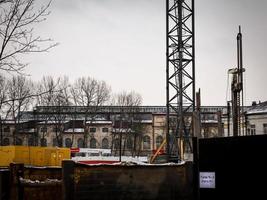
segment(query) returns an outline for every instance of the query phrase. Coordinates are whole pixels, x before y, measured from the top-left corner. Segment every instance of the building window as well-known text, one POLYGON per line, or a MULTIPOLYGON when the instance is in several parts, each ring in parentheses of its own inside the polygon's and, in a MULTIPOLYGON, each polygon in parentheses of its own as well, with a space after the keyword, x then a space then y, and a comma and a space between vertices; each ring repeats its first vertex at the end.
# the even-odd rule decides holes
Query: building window
POLYGON ((60 132, 60 131, 59 127, 53 127, 53 132, 57 132, 55 133, 59 132, 60 132))
POLYGON ((102 141, 102 148, 104 149, 108 149, 109 148, 108 139, 106 138, 105 137, 102 141))
POLYGON ((132 149, 133 147, 133 142, 131 138, 129 138, 131 137, 127 138, 126 143, 126 148, 128 149, 132 149))
POLYGON ((163 137, 162 136, 158 136, 156 139, 156 148, 159 148, 163 141, 163 137))
POLYGON ((115 139, 114 144, 114 149, 116 150, 120 148, 120 140, 119 139, 115 139))
POLYGON ((42 138, 40 141, 40 143, 42 147, 46 147, 47 145, 47 139, 46 138, 42 138))
POLYGON ((150 137, 148 136, 144 136, 143 139, 143 149, 145 150, 149 150, 150 148, 150 137))
POLYGON ((96 148, 96 139, 92 138, 90 141, 90 148, 96 148))
POLYGON ((3 143, 4 146, 6 146, 10 145, 10 141, 9 138, 4 138, 3 143))
MULTIPOLYGON (((47 132, 47 127, 41 127, 41 132, 43 133, 47 132)), ((54 130, 54 132, 55 132, 55 131, 54 130)))
POLYGON ((15 140, 15 145, 22 145, 23 141, 21 140, 23 139, 17 138, 15 140))
POLYGON ((96 132, 96 128, 90 128, 89 131, 91 133, 95 133, 96 132))
POLYGON ((106 128, 102 128, 102 132, 108 132, 109 129, 105 127, 106 128))
POLYGON ((66 138, 65 141, 65 147, 71 148, 70 147, 72 146, 72 142, 70 138, 66 138))
POLYGON ((79 148, 83 148, 84 146, 84 140, 81 138, 79 138, 77 142, 79 144, 77 145, 79 148))
POLYGON ((266 134, 267 134, 267 124, 263 124, 263 133, 266 134))
POLYGON ((255 124, 251 124, 250 129, 250 134, 252 135, 256 135, 256 128, 255 124))
POLYGON ((58 142, 57 138, 53 138, 53 145, 54 147, 59 146, 58 143, 58 142))
POLYGON ((8 126, 6 127, 4 127, 3 131, 6 132, 10 132, 10 127, 8 126))
POLYGON ((34 141, 33 137, 29 137, 31 138, 28 138, 28 146, 34 146, 34 141))

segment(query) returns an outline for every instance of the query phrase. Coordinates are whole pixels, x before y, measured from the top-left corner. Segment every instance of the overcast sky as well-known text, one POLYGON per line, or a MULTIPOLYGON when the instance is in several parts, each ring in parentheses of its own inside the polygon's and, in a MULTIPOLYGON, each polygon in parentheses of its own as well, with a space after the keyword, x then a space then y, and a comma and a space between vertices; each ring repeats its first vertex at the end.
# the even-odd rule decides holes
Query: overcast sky
MULTIPOLYGON (((165 50, 165 0, 53 0, 50 10, 52 12, 46 21, 38 26, 37 32, 44 37, 50 37, 61 44, 47 53, 30 55, 24 59, 31 63, 27 70, 31 75, 33 80, 40 80, 43 75, 61 76, 66 75, 72 81, 81 76, 90 76, 100 80, 105 80, 112 88, 113 92, 127 91, 134 90, 142 95, 144 105, 166 105, 165 76, 165 50)), ((236 66, 236 35, 238 31, 238 25, 242 25, 243 41, 243 64, 246 69, 245 76, 245 94, 246 104, 250 104, 254 100, 267 101, 266 82, 267 68, 266 63, 267 53, 267 25, 266 20, 267 0, 195 0, 196 74, 196 89, 201 88, 202 105, 226 105, 227 75, 227 70, 236 66)))

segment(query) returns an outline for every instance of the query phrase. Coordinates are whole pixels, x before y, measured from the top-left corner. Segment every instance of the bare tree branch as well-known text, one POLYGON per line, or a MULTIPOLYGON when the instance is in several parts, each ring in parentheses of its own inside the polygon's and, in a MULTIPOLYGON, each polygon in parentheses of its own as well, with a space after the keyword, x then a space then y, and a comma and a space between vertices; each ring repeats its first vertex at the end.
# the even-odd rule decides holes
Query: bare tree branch
POLYGON ((19 58, 24 54, 40 52, 46 52, 59 44, 53 43, 51 39, 43 39, 39 36, 34 36, 34 27, 36 24, 46 20, 46 18, 50 13, 48 10, 51 4, 51 1, 37 10, 35 6, 35 0, 0 0, 0 10, 1 8, 0 20, 0 70, 8 71, 13 72, 20 72, 29 64, 21 62, 19 58))
MULTIPOLYGON (((57 93, 61 92, 69 87, 68 85, 65 87, 64 87, 57 89, 58 85, 58 83, 55 84, 47 90, 35 93, 30 93, 22 98, 27 98, 29 99, 35 97, 42 97, 44 95, 51 93, 57 93)), ((19 97, 16 98, 12 98, 6 99, 2 101, 2 104, 9 103, 13 101, 20 101, 23 99, 19 97)))

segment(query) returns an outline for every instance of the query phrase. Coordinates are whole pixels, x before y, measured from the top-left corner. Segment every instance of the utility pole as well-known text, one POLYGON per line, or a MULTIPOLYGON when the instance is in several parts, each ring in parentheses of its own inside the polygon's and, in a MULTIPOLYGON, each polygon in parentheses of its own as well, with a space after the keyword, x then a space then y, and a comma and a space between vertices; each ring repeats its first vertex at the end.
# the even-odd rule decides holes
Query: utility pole
POLYGON ((190 142, 191 133, 195 132, 192 125, 193 113, 195 110, 195 52, 194 21, 194 0, 166 0, 166 105, 167 109, 166 122, 166 130, 167 152, 170 160, 183 160, 183 155, 184 147, 191 147, 190 142), (175 128, 173 132, 172 129, 170 121, 175 121, 175 128))

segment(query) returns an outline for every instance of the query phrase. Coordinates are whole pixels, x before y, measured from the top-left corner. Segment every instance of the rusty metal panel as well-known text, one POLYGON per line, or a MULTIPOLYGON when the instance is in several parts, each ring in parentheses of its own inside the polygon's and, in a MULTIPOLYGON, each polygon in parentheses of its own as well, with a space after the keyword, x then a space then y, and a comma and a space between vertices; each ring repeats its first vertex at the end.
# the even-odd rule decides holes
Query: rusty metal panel
POLYGON ((23 185, 24 192, 23 197, 24 200, 49 200, 58 200, 62 199, 62 195, 61 191, 62 188, 61 183, 55 184, 48 184, 44 185, 33 183, 35 184, 27 184, 23 185))
POLYGON ((23 194, 23 199, 32 200, 37 200, 35 199, 42 200, 57 200, 62 198, 62 177, 61 168, 54 168, 50 167, 42 168, 36 168, 28 167, 30 168, 25 167, 24 170, 24 182, 20 181, 23 188, 24 196, 23 194))
MULTIPOLYGON (((153 165, 149 166, 135 165, 131 166, 115 165, 108 165, 90 166, 75 164, 71 175, 64 174, 62 175, 71 177, 70 181, 73 188, 67 188, 73 190, 73 194, 64 198, 67 199, 84 200, 88 199, 93 200, 107 199, 108 200, 112 199, 116 200, 121 199, 131 199, 135 200, 146 199, 169 199, 167 200, 176 199, 184 199, 188 200, 193 199, 192 168, 189 164, 181 165, 153 165)), ((71 173, 71 170, 67 171, 71 173)), ((64 164, 63 169, 64 171, 64 164)))
POLYGON ((57 168, 47 167, 40 168, 30 167, 24 167, 23 164, 11 164, 10 167, 10 171, 11 177, 10 179, 11 191, 10 195, 12 200, 21 200, 19 199, 28 200, 47 200, 47 199, 51 200, 56 199, 54 200, 62 199, 62 169, 58 167, 57 168))
POLYGON ((47 179, 56 179, 60 180, 62 179, 62 175, 61 170, 63 170, 59 167, 45 167, 41 168, 29 167, 24 167, 24 178, 27 179, 43 181, 47 179))

